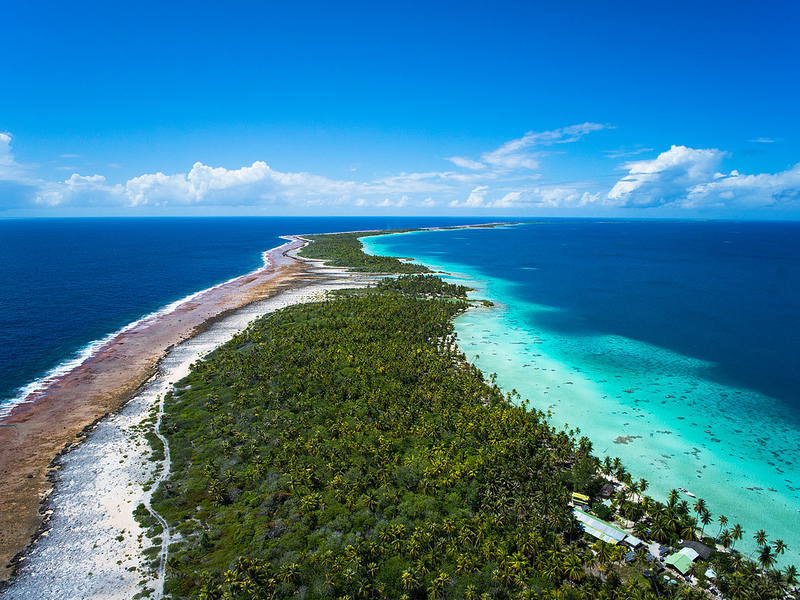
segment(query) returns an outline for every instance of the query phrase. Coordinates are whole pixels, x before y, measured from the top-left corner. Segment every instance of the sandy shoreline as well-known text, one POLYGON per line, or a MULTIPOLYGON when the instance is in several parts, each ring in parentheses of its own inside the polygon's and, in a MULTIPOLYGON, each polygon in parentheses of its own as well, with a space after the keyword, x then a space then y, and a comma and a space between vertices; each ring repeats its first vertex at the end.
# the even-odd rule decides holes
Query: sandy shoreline
MULTIPOLYGON (((158 378, 159 365, 170 352, 186 353, 185 342, 214 327, 236 333, 223 323, 235 323, 240 328, 257 315, 306 299, 330 286, 343 287, 358 284, 353 277, 338 269, 321 267, 319 261, 301 261, 292 256, 305 242, 295 236, 286 244, 270 251, 264 268, 210 289, 177 306, 173 311, 144 321, 117 335, 81 364, 55 380, 45 392, 17 407, 2 421, 0 429, 0 496, 4 499, 0 515, 0 581, 10 576, 32 539, 43 526, 45 508, 55 503, 57 516, 63 490, 84 488, 95 506, 109 499, 109 490, 120 496, 116 505, 126 504, 131 511, 138 503, 128 489, 113 491, 118 478, 125 488, 135 488, 148 479, 141 469, 147 445, 136 428, 149 409, 140 402, 130 402, 130 409, 100 422, 85 443, 67 454, 64 445, 74 446, 91 426, 110 413, 116 413, 129 399, 142 397, 158 378), (44 503, 57 478, 60 482, 56 501, 44 503), (107 463, 101 469, 105 455, 112 456, 118 469, 107 463), (58 471, 52 468, 59 461, 65 469, 58 471), (68 465, 73 474, 64 479, 68 465)), ((103 539, 104 533, 90 517, 81 535, 80 517, 65 525, 91 547, 95 539, 103 539)), ((134 556, 136 548, 131 547, 117 559, 125 566, 125 555, 134 556)), ((211 337, 210 343, 218 345, 222 339, 218 330, 211 337)), ((105 516, 112 514, 120 506, 106 507, 105 516)), ((16 583, 5 594, 15 598, 16 583)), ((128 531, 138 526, 133 522, 122 527, 128 531)))

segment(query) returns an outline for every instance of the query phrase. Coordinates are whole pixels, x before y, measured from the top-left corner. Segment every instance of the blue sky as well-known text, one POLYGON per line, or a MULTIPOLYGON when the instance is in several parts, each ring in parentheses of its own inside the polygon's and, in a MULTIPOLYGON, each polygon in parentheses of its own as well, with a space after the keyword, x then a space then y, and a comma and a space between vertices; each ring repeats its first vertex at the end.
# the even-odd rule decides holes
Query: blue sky
POLYGON ((0 53, 0 216, 404 214, 422 215, 800 218, 800 35, 800 2, 699 3, 585 2, 405 2, 390 6, 374 2, 171 2, 16 2, 4 8, 0 53))

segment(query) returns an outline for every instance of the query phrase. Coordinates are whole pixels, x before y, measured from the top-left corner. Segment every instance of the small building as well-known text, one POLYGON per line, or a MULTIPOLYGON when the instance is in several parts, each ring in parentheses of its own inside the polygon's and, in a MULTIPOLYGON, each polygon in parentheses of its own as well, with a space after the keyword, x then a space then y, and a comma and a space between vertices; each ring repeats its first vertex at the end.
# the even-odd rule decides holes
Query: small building
POLYGON ((573 505, 577 506, 586 507, 588 508, 590 500, 588 496, 577 492, 572 492, 572 501, 573 505))
POLYGON ((577 502, 583 504, 588 504, 589 502, 589 497, 586 495, 577 492, 573 492, 572 495, 572 499, 577 502))
POLYGON ((694 550, 698 553, 699 557, 704 560, 708 560, 711 555, 715 550, 707 545, 700 542, 694 541, 689 541, 685 540, 680 543, 680 548, 690 548, 694 550))
POLYGON ((636 549, 646 544, 643 541, 633 535, 627 534, 623 540, 623 543, 633 549, 636 549))
POLYGON ((693 563, 700 555, 692 548, 684 548, 681 550, 671 555, 666 559, 665 564, 679 572, 680 574, 685 576, 689 571, 693 563))
POLYGON ((615 485, 612 483, 606 483, 597 494, 596 497, 606 500, 610 498, 615 491, 615 485))
POLYGON ((600 540, 613 544, 618 544, 622 542, 628 534, 620 529, 604 521, 577 508, 573 508, 573 512, 578 520, 583 526, 585 532, 600 540))

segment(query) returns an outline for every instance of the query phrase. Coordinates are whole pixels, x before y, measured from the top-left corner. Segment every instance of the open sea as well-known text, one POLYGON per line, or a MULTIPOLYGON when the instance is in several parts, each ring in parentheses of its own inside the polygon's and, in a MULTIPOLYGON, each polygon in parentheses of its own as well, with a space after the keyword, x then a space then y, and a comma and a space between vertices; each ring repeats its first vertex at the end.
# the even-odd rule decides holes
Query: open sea
MULTIPOLYGON (((717 519, 725 514, 729 527, 741 522, 746 534, 735 546, 747 555, 756 547, 752 534, 763 527, 771 540, 783 539, 789 548, 778 564, 800 564, 800 222, 700 222, 553 220, 503 228, 426 232, 368 238, 364 243, 369 252, 408 257, 454 276, 477 290, 472 296, 492 300, 496 307, 473 309, 455 321, 460 346, 485 374, 497 373, 497 383, 506 391, 515 389, 535 407, 552 415, 552 424, 577 429, 591 440, 598 456, 619 456, 633 476, 649 481, 648 494, 665 501, 670 489, 684 488, 707 501, 715 521, 704 530, 715 537, 721 529, 717 519)), ((695 499, 681 494, 692 505, 695 499)))

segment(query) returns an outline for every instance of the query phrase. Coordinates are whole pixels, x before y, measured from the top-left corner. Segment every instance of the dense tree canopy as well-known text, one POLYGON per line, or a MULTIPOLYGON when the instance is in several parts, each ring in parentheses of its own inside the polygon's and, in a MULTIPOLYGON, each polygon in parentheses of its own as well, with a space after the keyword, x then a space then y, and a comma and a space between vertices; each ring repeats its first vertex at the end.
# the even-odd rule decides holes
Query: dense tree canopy
POLYGON ((204 361, 168 400, 169 415, 164 424, 174 459, 171 479, 160 489, 157 507, 180 532, 184 541, 172 548, 170 591, 182 596, 243 585, 288 596, 302 588, 312 596, 430 595, 533 585, 544 590, 554 584, 534 573, 534 559, 559 551, 573 524, 567 505, 568 492, 561 479, 562 465, 573 450, 568 436, 554 434, 539 414, 510 406, 454 348, 449 318, 466 306, 460 301, 422 300, 405 294, 349 296, 319 304, 294 307, 266 317, 204 361))
MULTIPOLYGON (((173 470, 154 496, 154 507, 167 519, 177 541, 170 546, 166 592, 175 598, 450 598, 654 598, 677 590, 647 576, 653 564, 642 551, 624 566, 624 550, 594 540, 580 530, 569 505, 571 491, 593 493, 603 484, 602 473, 623 483, 610 508, 598 504, 597 515, 628 521, 639 536, 673 544, 695 536, 697 522, 675 492, 666 505, 644 496, 646 480, 634 480, 617 459, 596 460, 589 439, 548 425, 545 415, 503 395, 457 349, 450 319, 468 307, 466 288, 445 283, 435 277, 414 275, 386 281, 367 291, 338 293, 324 302, 290 307, 265 316, 201 361, 167 398, 162 430, 170 444, 173 470)), ((765 571, 738 555, 716 552, 711 559, 727 598, 782 598, 794 569, 784 576, 770 569, 774 554, 764 557, 765 571)), ((682 598, 705 598, 700 590, 683 586, 682 598)), ((337 236, 345 249, 356 246, 357 238, 337 236)), ((693 511, 710 519, 704 502, 697 501, 693 511)), ((740 540, 742 531, 738 524, 728 536, 740 540)))
POLYGON ((307 258, 324 260, 332 266, 345 266, 353 270, 363 272, 405 274, 431 272, 427 267, 393 257, 370 255, 364 253, 359 238, 369 235, 381 235, 389 233, 400 233, 405 230, 394 230, 390 231, 377 231, 371 232, 305 235, 304 238, 314 242, 301 250, 300 255, 307 258))

